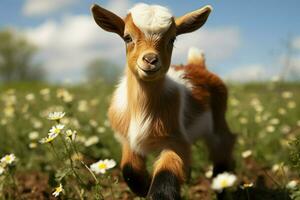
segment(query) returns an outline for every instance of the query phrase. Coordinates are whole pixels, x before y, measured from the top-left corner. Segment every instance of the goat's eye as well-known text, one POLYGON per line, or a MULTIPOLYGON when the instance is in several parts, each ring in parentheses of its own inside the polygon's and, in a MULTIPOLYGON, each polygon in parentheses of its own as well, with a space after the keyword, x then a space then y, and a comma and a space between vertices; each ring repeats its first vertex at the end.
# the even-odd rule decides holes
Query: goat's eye
POLYGON ((127 43, 131 43, 133 41, 131 36, 128 34, 124 36, 124 41, 127 43))

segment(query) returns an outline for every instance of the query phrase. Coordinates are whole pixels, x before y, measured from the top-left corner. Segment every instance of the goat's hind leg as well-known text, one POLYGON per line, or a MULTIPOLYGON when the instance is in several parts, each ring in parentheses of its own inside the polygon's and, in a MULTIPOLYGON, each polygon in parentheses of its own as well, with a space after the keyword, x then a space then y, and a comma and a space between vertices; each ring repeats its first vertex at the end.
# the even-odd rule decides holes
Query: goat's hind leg
POLYGON ((146 169, 145 159, 143 156, 139 155, 131 150, 128 144, 123 144, 122 157, 121 167, 122 169, 123 177, 125 181, 131 190, 137 195, 141 197, 146 197, 147 194, 150 186, 151 180, 151 179, 146 169))
POLYGON ((209 152, 209 156, 213 163, 213 176, 215 176, 226 171, 228 172, 233 171, 235 166, 235 162, 233 156, 233 150, 236 138, 236 136, 229 131, 229 130, 225 128, 226 129, 221 129, 217 130, 209 136, 205 138, 205 142, 208 148, 209 152))

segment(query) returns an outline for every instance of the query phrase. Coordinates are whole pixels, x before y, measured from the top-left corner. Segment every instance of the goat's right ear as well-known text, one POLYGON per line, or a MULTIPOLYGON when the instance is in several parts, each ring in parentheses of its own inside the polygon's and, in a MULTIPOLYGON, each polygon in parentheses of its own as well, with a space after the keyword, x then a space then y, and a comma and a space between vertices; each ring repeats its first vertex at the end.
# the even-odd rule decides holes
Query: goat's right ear
POLYGON ((91 7, 91 11, 93 15, 95 22, 103 29, 107 31, 116 33, 122 37, 123 38, 125 24, 123 20, 120 17, 113 13, 103 8, 96 4, 93 4, 91 7))

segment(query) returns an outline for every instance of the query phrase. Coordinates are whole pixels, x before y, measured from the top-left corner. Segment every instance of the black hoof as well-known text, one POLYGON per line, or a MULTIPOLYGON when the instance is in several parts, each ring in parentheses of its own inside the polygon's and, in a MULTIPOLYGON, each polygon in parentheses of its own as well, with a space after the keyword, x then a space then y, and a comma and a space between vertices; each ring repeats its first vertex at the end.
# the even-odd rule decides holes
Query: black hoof
POLYGON ((178 180, 176 176, 172 173, 168 171, 160 171, 154 178, 151 188, 150 187, 149 198, 152 200, 181 200, 180 193, 180 185, 178 180))
POLYGON ((128 164, 124 166, 122 171, 124 179, 127 184, 132 191, 133 192, 138 196, 142 197, 146 197, 149 189, 151 180, 148 174, 141 174, 135 171, 131 166, 131 165, 128 164))

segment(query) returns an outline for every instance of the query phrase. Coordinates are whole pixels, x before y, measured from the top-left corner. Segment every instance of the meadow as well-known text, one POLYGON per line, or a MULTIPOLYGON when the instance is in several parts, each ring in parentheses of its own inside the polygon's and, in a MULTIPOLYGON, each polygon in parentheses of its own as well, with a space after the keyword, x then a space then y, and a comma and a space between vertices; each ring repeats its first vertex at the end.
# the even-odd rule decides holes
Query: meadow
MULTIPOLYGON (((14 154, 16 158, 0 172, 0 199, 109 199, 140 199, 131 193, 122 179, 121 172, 119 168, 120 154, 120 147, 114 138, 106 114, 113 87, 102 83, 89 83, 78 85, 50 85, 38 82, 34 83, 15 83, 0 85, 0 158, 6 155, 14 154), (118 164, 102 173, 98 173, 90 169, 91 164, 103 159, 113 159, 118 164), (41 139, 47 136, 51 127, 58 124, 64 124, 64 136, 60 135, 51 141, 40 143, 41 139), (64 112, 65 116, 56 120, 49 120, 50 112, 64 112), (64 138, 68 129, 72 131, 67 139, 64 138), (54 197, 55 188, 59 195, 54 197)), ((229 84, 229 95, 227 119, 232 130, 237 136, 237 142, 235 147, 236 171, 237 181, 234 186, 228 189, 228 199, 265 199, 300 199, 299 176, 300 169, 296 167, 295 160, 291 155, 296 147, 293 143, 300 134, 300 83, 284 83, 274 82, 239 84, 229 84)), ((208 159, 206 149, 200 140, 193 146, 193 161, 191 177, 188 183, 183 186, 182 193, 184 199, 216 199, 216 194, 211 188, 211 164, 208 159)))

